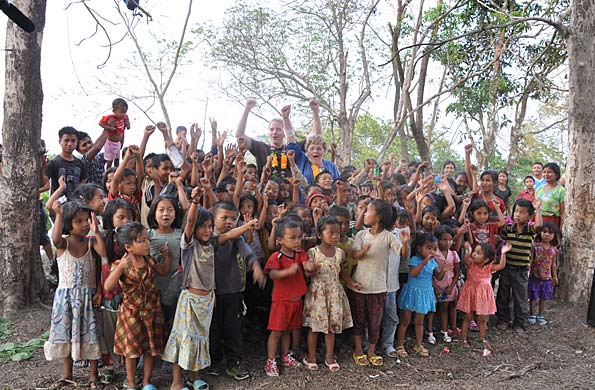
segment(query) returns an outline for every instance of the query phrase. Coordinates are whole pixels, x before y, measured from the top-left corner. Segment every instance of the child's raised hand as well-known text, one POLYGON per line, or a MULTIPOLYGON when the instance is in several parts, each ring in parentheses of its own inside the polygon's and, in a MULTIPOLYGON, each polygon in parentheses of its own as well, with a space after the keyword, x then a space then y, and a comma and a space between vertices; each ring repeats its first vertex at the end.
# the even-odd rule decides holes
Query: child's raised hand
POLYGON ((309 107, 313 110, 318 110, 319 108, 319 101, 315 98, 314 98, 309 101, 309 107))
POLYGON ((465 241, 464 248, 465 246, 465 252, 469 254, 470 254, 472 250, 471 245, 468 241, 465 241))
POLYGON ((125 253, 123 257, 120 260, 118 267, 119 268, 122 270, 129 268, 132 263, 132 261, 131 256, 127 253, 125 253))
POLYGON ((211 171, 213 166, 212 156, 209 152, 208 154, 206 154, 201 164, 204 172, 209 172, 211 171))
POLYGON ((408 230, 406 229, 401 229, 400 234, 400 236, 402 243, 408 242, 410 238, 410 234, 408 230))
MULTIPOLYGON (((198 140, 202 134, 202 130, 200 126, 196 123, 193 123, 190 128, 190 131, 191 139, 198 140)), ((213 121, 210 117, 209 119, 211 122, 212 123, 213 121)), ((216 128, 216 121, 215 123, 215 130, 216 128)))
POLYGON ((171 257, 172 254, 167 243, 167 241, 160 249, 160 254, 164 257, 171 257))
POLYGON ((197 186, 192 189, 191 196, 192 201, 197 202, 199 202, 203 192, 203 190, 201 187, 197 186))
POLYGON ((61 203, 57 198, 50 207, 50 211, 54 213, 56 215, 61 215, 62 211, 62 207, 61 203))
POLYGON ((99 234, 99 226, 96 214, 95 212, 91 212, 91 229, 96 235, 99 234))
POLYGON ((155 130, 156 129, 154 125, 148 125, 145 127, 144 134, 144 135, 149 136, 153 134, 155 130))
POLYGON ((293 177, 288 179, 292 187, 299 187, 300 185, 300 180, 297 178, 293 177))
POLYGON ((64 192, 64 191, 66 188, 66 184, 65 177, 62 175, 61 175, 58 180, 59 187, 58 188, 59 191, 64 192))
POLYGON ((227 131, 220 132, 222 133, 217 132, 217 136, 216 145, 219 147, 223 147, 225 140, 227 136, 227 131))
POLYGON ((322 217, 323 215, 323 211, 321 208, 315 207, 312 212, 313 216, 313 217, 318 219, 322 217))
POLYGON ((284 203, 281 204, 277 206, 278 212, 279 217, 282 218, 284 217, 288 210, 287 205, 284 203))
POLYGON ((431 253, 429 254, 425 257, 423 261, 424 263, 425 264, 426 264, 435 256, 431 253))
POLYGON ((298 265, 295 263, 293 263, 288 269, 287 267, 287 271, 289 275, 293 275, 297 273, 299 269, 298 265))
POLYGON ((288 150, 286 154, 288 158, 291 165, 295 165, 295 151, 293 150, 288 150))
POLYGON ((465 145, 464 150, 465 150, 465 154, 471 155, 470 154, 472 153, 473 147, 473 143, 468 143, 470 144, 465 145))
MULTIPOLYGON (((247 165, 247 163, 244 159, 243 161, 243 156, 242 158, 238 163, 237 161, 236 167, 238 170, 238 172, 242 172, 246 169, 247 165)), ((238 156, 242 156, 241 154, 238 156)))
POLYGON ((253 219, 249 220, 244 224, 248 226, 250 230, 256 230, 258 227, 258 223, 259 225, 258 219, 253 219))
POLYGON ((463 201, 464 206, 466 206, 468 208, 471 202, 471 196, 468 196, 464 198, 463 201))
POLYGON ((282 117, 285 119, 289 118, 291 111, 291 105, 285 105, 281 110, 282 117))
POLYGON ((179 173, 176 171, 172 171, 169 175, 169 184, 175 184, 177 177, 178 179, 179 173))
POLYGON ((167 125, 163 122, 158 122, 157 125, 157 129, 163 133, 164 134, 168 134, 168 130, 167 125))
POLYGON ((493 205, 495 209, 499 209, 500 207, 500 201, 496 198, 494 197, 492 200, 492 205, 493 205))
POLYGON ((211 188, 211 186, 210 182, 208 178, 203 177, 199 179, 200 183, 200 184, 204 191, 205 190, 211 188))
POLYGON ((501 252, 503 253, 507 253, 511 251, 512 249, 512 244, 509 242, 508 242, 502 247, 501 252))
POLYGON ((130 121, 128 116, 126 116, 125 119, 125 121, 124 121, 126 129, 130 129, 131 126, 130 121))

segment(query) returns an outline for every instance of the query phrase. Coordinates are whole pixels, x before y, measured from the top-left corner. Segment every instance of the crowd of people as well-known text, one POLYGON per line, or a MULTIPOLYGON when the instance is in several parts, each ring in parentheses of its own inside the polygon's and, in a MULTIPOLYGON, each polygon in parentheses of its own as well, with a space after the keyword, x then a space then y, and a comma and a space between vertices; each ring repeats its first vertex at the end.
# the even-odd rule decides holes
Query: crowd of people
POLYGON ((352 360, 356 366, 382 366, 385 359, 430 355, 424 344, 459 342, 470 345, 469 330, 479 332, 478 342, 485 357, 493 352, 487 337, 488 317, 495 314, 497 330, 525 332, 530 324, 546 324, 545 307, 557 282, 556 258, 564 216, 564 188, 560 183, 560 167, 554 162, 533 164, 533 172, 524 178, 525 189, 515 196, 509 188, 507 171, 478 171, 471 161, 473 144, 465 146, 465 168, 459 171, 454 161, 443 162, 441 173, 433 174, 430 163, 389 157, 385 162, 366 159, 362 167, 340 164, 334 150, 325 143, 317 100, 310 101, 314 127, 304 140, 298 141, 291 120, 291 105, 281 108, 282 118, 269 121, 269 144, 244 134, 255 100, 247 101, 232 144, 217 128, 217 122, 211 119, 212 147, 206 151, 196 148, 203 132, 199 126, 177 127, 174 136, 163 122, 145 127, 142 140, 122 148, 129 124, 125 100, 115 99, 112 114, 101 119, 102 134, 94 142, 87 133, 66 126, 58 131, 61 153, 43 166, 44 180, 41 190, 51 191, 46 206, 53 223, 51 239, 43 234, 39 241, 53 261, 50 279, 55 289, 50 335, 44 349, 47 360, 64 360, 63 384, 73 381, 73 365, 89 365, 91 387, 112 382, 117 370, 125 370, 125 387, 154 390, 151 380, 155 359, 171 363, 172 389, 207 389, 206 374, 228 376, 242 381, 251 375, 242 367, 243 317, 265 313, 268 336, 263 366, 268 376, 279 376, 279 366, 336 372, 342 369, 334 345, 343 342, 352 346, 352 360), (146 153, 147 142, 157 129, 164 137, 164 153, 146 153), (413 345, 404 342, 411 323, 413 345), (318 339, 324 339, 324 349, 318 348, 318 339), (257 164, 246 162, 250 153, 257 164))

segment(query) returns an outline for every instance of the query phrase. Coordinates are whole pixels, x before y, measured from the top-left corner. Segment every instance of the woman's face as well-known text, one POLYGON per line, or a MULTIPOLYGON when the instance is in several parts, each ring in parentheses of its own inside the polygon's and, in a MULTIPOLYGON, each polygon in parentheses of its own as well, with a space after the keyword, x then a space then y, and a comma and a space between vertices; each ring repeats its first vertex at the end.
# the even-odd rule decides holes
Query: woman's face
POLYGON ((322 165, 322 160, 324 156, 325 150, 323 146, 324 145, 316 144, 310 144, 307 149, 306 154, 311 162, 317 165, 322 165))
POLYGON ((506 185, 508 180, 508 176, 504 173, 499 173, 498 178, 498 183, 502 185, 506 185))
POLYGON ((457 176, 455 180, 455 182, 457 186, 457 194, 461 195, 465 192, 468 187, 468 184, 466 176, 462 175, 457 176))
POLYGON ((545 168, 544 168, 542 172, 545 179, 547 183, 552 184, 557 182, 556 174, 555 173, 551 168, 547 167, 545 168))
POLYGON ((448 178, 452 177, 455 171, 455 168, 453 164, 447 164, 445 167, 444 165, 443 174, 448 178))
POLYGON ((493 179, 491 175, 487 174, 482 176, 480 185, 482 193, 487 194, 489 194, 493 193, 494 185, 493 179))

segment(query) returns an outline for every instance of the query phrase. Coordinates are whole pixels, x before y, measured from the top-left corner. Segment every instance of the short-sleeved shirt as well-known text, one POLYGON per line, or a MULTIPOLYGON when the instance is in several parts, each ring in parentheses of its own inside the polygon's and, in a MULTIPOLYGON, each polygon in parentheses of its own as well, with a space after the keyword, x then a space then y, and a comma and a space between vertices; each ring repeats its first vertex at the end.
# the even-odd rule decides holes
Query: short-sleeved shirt
POLYGON ((525 225, 522 231, 517 231, 517 224, 506 224, 501 230, 500 236, 508 243, 511 243, 512 248, 506 255, 506 266, 529 267, 531 260, 531 255, 532 243, 535 232, 533 226, 525 225))
POLYGON ((150 242, 150 254, 156 262, 162 263, 166 260, 159 252, 166 242, 171 253, 172 257, 169 271, 166 276, 156 275, 155 281, 162 296, 162 303, 165 305, 169 305, 173 304, 172 300, 177 298, 177 291, 171 291, 170 286, 172 279, 172 277, 177 270, 180 263, 180 244, 182 233, 181 229, 174 229, 173 233, 165 234, 161 234, 155 229, 150 229, 148 235, 150 242))
POLYGON ((183 271, 182 288, 193 288, 203 290, 215 290, 215 260, 214 255, 218 242, 217 237, 211 237, 208 243, 202 244, 193 237, 188 243, 183 235, 182 233, 180 248, 181 246, 182 267, 183 271))
POLYGON ((225 242, 216 247, 215 252, 215 295, 237 293, 242 292, 245 287, 245 278, 246 268, 257 261, 249 246, 245 241, 243 237, 239 237, 225 242))
POLYGON ((520 191, 517 197, 517 200, 521 199, 525 199, 531 202, 533 202, 535 198, 535 191, 529 192, 527 189, 520 191))
MULTIPOLYGON (((499 218, 492 202, 486 202, 488 206, 490 218, 492 220, 499 218)), ((493 197, 499 201, 500 209, 502 213, 505 213, 506 209, 506 207, 503 200, 494 194, 493 197)), ((472 201, 474 199, 483 199, 478 195, 480 194, 476 194, 472 197, 472 201)))
POLYGON ((509 199, 512 195, 512 192, 510 188, 507 184, 505 191, 500 190, 498 186, 494 186, 496 187, 493 192, 497 197, 501 199, 507 204, 509 203, 509 199))
MULTIPOLYGON (((442 251, 439 249, 434 253, 434 258, 439 267, 445 264, 456 264, 460 263, 460 259, 456 251, 450 250, 447 251, 447 256, 445 257, 442 251)), ((433 279, 433 283, 435 290, 439 291, 443 291, 450 286, 452 282, 455 275, 454 269, 446 271, 442 280, 433 279)))
POLYGON ((357 251, 363 248, 364 244, 369 244, 370 248, 364 256, 358 260, 358 264, 352 278, 357 282, 362 285, 362 289, 357 292, 367 294, 373 294, 382 293, 387 291, 387 278, 389 259, 389 254, 391 250, 398 254, 401 249, 401 242, 390 231, 384 230, 377 234, 372 234, 369 229, 365 229, 357 233, 354 240, 353 249, 357 251))
POLYGON ((105 126, 109 126, 108 121, 113 118, 116 119, 116 132, 112 131, 112 133, 116 135, 120 135, 123 134, 126 128, 126 119, 128 119, 128 116, 126 115, 122 118, 116 118, 115 115, 111 114, 109 115, 103 116, 100 121, 100 125, 101 124, 105 126))
POLYGON ((85 164, 87 170, 88 178, 88 182, 96 184, 103 187, 103 177, 105 170, 105 159, 103 153, 98 153, 92 161, 88 159, 86 154, 81 157, 81 161, 85 164))
MULTIPOLYGON (((297 165, 301 172, 308 182, 308 184, 315 184, 315 174, 313 168, 313 164, 311 164, 307 156, 303 150, 301 145, 296 143, 291 143, 287 145, 288 149, 294 150, 295 154, 295 160, 297 165)), ((331 161, 322 159, 323 167, 318 167, 318 173, 325 171, 329 172, 334 180, 338 179, 339 175, 338 169, 336 165, 331 161)))
POLYGON ((546 182, 545 178, 541 177, 543 178, 539 180, 537 178, 533 177, 534 183, 534 189, 536 190, 542 186, 546 184, 546 182))
POLYGON ((81 160, 75 157, 71 161, 63 159, 59 154, 51 160, 46 167, 45 174, 50 179, 50 195, 58 189, 59 185, 58 181, 61 175, 65 177, 66 187, 64 194, 68 200, 74 200, 75 198, 74 192, 78 185, 86 181, 88 175, 86 167, 81 160))
POLYGON ((296 250, 292 258, 279 251, 275 252, 269 257, 264 270, 267 274, 272 270, 282 270, 287 269, 294 264, 298 264, 298 272, 294 274, 281 279, 274 280, 274 285, 272 295, 272 302, 287 301, 292 301, 306 294, 308 290, 306 285, 302 263, 309 260, 308 254, 301 250, 296 250))
POLYGON ((530 267, 530 276, 536 278, 544 280, 551 280, 552 276, 552 265, 555 263, 558 252, 558 250, 555 246, 551 245, 546 249, 542 247, 541 242, 534 242, 533 245, 534 257, 530 267))
POLYGON ((535 195, 535 199, 541 199, 542 203, 542 208, 541 212, 542 216, 560 216, 561 209, 560 206, 564 201, 566 192, 564 187, 558 184, 557 186, 548 191, 545 190, 545 186, 542 186, 536 190, 535 195))
MULTIPOLYGON (((287 178, 292 177, 290 166, 287 157, 287 149, 286 144, 279 148, 276 148, 269 144, 253 139, 251 139, 249 151, 255 158, 259 176, 262 174, 262 171, 266 164, 269 154, 272 158, 272 171, 270 177, 273 178, 283 177, 287 178)), ((304 145, 306 141, 302 141, 299 145, 304 145)))
POLYGON ((474 223, 470 224, 470 230, 473 240, 471 244, 474 249, 478 244, 487 243, 495 247, 495 238, 498 233, 499 228, 499 224, 496 222, 489 222, 482 226, 479 226, 474 223))
MULTIPOLYGON (((410 274, 408 279, 407 284, 413 287, 428 288, 432 288, 432 284, 433 274, 435 269, 440 268, 434 258, 431 258, 428 262, 417 276, 413 276, 410 274)), ((414 256, 409 260, 409 265, 410 269, 419 265, 423 263, 424 259, 418 256, 414 256)))

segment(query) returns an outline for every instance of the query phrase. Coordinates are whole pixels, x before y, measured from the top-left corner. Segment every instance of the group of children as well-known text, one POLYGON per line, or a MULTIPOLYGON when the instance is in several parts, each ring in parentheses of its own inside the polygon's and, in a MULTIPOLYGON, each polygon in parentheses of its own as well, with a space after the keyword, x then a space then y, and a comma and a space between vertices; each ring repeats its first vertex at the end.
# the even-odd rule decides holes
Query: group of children
MULTIPOLYGON (((353 362, 359 366, 383 366, 383 357, 430 356, 422 340, 435 344, 434 328, 446 344, 455 337, 468 346, 468 330, 478 330, 484 356, 492 352, 486 337, 489 316, 498 313, 498 329, 505 330, 511 323, 522 332, 531 323, 544 324, 545 301, 551 299, 557 279, 556 264, 560 222, 542 222, 542 200, 519 198, 509 210, 505 201, 495 195, 496 173, 484 171, 478 184, 469 161, 471 147, 466 147, 466 172, 454 175, 454 163, 439 176, 430 173, 428 163, 411 164, 391 158, 382 165, 367 159, 361 172, 352 167, 327 169, 336 163, 322 159, 326 146, 316 134, 307 139, 304 152, 296 141, 285 106, 283 120, 272 120, 266 159, 257 158, 263 166, 248 164, 243 156, 261 145, 242 134, 252 102, 240 122, 237 145, 225 145, 225 134, 217 133, 216 122, 212 121, 212 150, 206 153, 195 148, 202 131, 193 124, 190 143, 186 142, 187 130, 179 126, 175 140, 163 122, 156 127, 163 134, 167 153, 145 155, 146 143, 156 128, 147 125, 140 146, 129 145, 120 158, 125 129, 130 127, 125 100, 115 99, 112 116, 101 118, 104 133, 94 143, 87 134, 66 126, 59 133, 62 154, 49 162, 45 171, 52 193, 46 205, 54 222, 51 238, 56 250, 57 279, 46 358, 64 360, 63 384, 73 381, 73 362, 89 362, 91 387, 111 382, 118 362, 122 359, 126 373, 125 388, 152 390, 151 376, 156 358, 172 363, 172 390, 209 388, 200 374, 226 374, 240 381, 250 376, 242 367, 243 317, 264 307, 268 315, 265 373, 270 376, 279 376, 278 360, 282 366, 319 370, 317 339, 324 334, 323 366, 333 373, 341 368, 335 352, 336 335, 345 333, 353 337, 353 362), (413 321, 415 344, 408 353, 404 339, 413 321), (283 126, 288 145, 278 146, 277 126, 283 126), (308 178, 298 166, 308 160, 308 178), (136 374, 142 357, 142 380, 136 374), (191 379, 186 383, 183 370, 191 372, 191 379), (103 366, 101 377, 98 371, 98 360, 103 366)), ((316 114, 317 103, 310 104, 316 114)))

